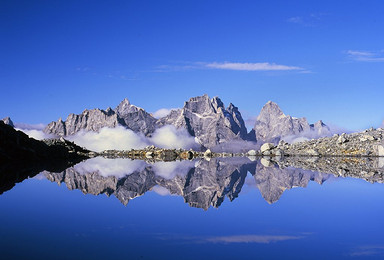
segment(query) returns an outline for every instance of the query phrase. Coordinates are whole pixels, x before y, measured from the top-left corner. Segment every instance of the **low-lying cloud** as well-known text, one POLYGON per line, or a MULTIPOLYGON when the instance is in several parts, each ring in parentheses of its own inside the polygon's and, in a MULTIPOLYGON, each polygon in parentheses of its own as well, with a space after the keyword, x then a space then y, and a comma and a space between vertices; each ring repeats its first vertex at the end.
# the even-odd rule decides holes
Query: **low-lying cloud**
POLYGON ((98 132, 88 132, 82 131, 72 136, 64 137, 67 139, 73 141, 77 144, 90 150, 98 152, 105 150, 110 150, 114 149, 119 150, 141 149, 151 144, 149 141, 144 135, 135 133, 132 131, 121 126, 119 126, 115 128, 103 128, 98 132))
POLYGON ((54 138, 57 136, 53 135, 44 133, 42 130, 34 129, 29 129, 15 128, 15 129, 23 132, 29 136, 30 137, 39 140, 50 138, 54 138))
POLYGON ((299 133, 299 134, 287 136, 282 137, 281 139, 289 143, 296 143, 306 141, 313 139, 317 139, 331 136, 335 134, 346 133, 351 133, 348 130, 331 125, 327 125, 329 129, 323 128, 319 131, 313 130, 307 130, 299 133))
POLYGON ((170 114, 172 110, 177 110, 174 108, 169 109, 167 108, 162 108, 158 110, 153 113, 152 112, 153 117, 157 118, 158 119, 166 116, 170 114))
MULTIPOLYGON (((174 126, 168 125, 156 130, 152 135, 152 137, 147 137, 140 133, 136 133, 121 126, 113 128, 108 128, 106 127, 99 130, 99 132, 85 131, 81 131, 74 135, 64 137, 78 145, 93 151, 100 152, 104 150, 120 150, 141 149, 150 145, 154 145, 161 148, 174 149, 191 149, 189 148, 197 149, 200 147, 193 137, 188 133, 186 129, 176 129, 174 126)), ((40 140, 48 138, 54 138, 58 136, 47 134, 40 130, 19 129, 31 137, 40 140)))

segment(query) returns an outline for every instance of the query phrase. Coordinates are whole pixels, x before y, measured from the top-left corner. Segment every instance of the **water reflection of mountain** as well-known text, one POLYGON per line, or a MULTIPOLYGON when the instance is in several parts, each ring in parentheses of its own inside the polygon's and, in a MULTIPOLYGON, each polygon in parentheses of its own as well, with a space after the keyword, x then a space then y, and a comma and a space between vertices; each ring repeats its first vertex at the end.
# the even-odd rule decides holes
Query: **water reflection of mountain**
POLYGON ((59 183, 65 183, 70 190, 78 189, 87 194, 97 194, 115 195, 125 206, 132 199, 142 195, 156 186, 164 187, 171 194, 183 196, 186 203, 193 207, 207 209, 211 206, 219 207, 226 197, 231 201, 238 197, 248 173, 252 174, 263 197, 269 204, 277 201, 285 190, 295 187, 306 187, 310 181, 315 181, 321 184, 328 179, 330 175, 292 168, 281 169, 276 165, 266 167, 256 161, 252 161, 247 158, 213 158, 209 160, 200 160, 192 162, 175 162, 146 165, 134 165, 138 168, 126 169, 127 175, 120 177, 124 174, 120 172, 115 176, 110 173, 103 175, 100 160, 104 160, 105 165, 111 164, 105 169, 120 168, 115 163, 126 163, 123 161, 101 159, 93 159, 59 173, 43 172, 48 180, 59 183), (95 170, 86 163, 90 165, 94 163, 100 166, 100 170, 95 170))

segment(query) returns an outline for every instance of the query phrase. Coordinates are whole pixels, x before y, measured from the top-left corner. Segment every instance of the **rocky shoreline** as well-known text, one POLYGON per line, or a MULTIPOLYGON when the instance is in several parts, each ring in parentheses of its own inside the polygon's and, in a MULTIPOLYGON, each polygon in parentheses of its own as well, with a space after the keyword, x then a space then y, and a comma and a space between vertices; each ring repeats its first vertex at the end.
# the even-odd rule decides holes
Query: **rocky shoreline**
POLYGON ((96 154, 108 158, 127 158, 144 160, 149 161, 157 161, 188 160, 196 158, 229 157, 256 157, 260 156, 267 157, 384 157, 384 146, 383 142, 384 130, 380 129, 371 129, 358 133, 335 135, 331 137, 327 137, 289 144, 282 139, 276 146, 272 143, 266 143, 261 146, 259 150, 250 150, 244 153, 216 152, 212 152, 209 148, 205 152, 192 150, 174 149, 164 149, 152 146, 149 146, 143 149, 133 149, 129 151, 109 150, 96 154))

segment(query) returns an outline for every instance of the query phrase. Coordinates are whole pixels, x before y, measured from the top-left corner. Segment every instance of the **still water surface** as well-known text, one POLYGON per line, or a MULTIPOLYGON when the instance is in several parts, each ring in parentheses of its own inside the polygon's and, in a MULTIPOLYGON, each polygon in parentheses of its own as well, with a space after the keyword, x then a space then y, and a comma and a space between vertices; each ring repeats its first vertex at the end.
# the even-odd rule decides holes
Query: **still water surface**
POLYGON ((142 161, 95 158, 76 165, 62 172, 43 172, 32 178, 27 179, 0 195, 0 259, 283 259, 384 259, 384 185, 379 183, 372 184, 361 179, 338 178, 330 174, 313 172, 289 167, 281 170, 278 166, 265 167, 257 161, 246 159, 218 159, 177 162, 163 162, 148 164, 142 161))

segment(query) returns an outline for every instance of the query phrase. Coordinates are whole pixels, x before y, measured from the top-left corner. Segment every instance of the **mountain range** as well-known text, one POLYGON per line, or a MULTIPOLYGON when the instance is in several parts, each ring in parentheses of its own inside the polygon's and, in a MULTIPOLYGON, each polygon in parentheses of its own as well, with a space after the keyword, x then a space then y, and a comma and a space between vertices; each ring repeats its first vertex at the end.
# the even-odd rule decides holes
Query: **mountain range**
POLYGON ((232 141, 252 141, 260 143, 270 142, 278 143, 283 137, 299 135, 305 132, 311 132, 319 136, 330 135, 330 128, 320 120, 314 124, 309 124, 305 118, 297 118, 284 114, 277 104, 270 101, 264 105, 260 113, 252 130, 248 132, 241 114, 237 106, 231 103, 226 107, 219 97, 210 98, 207 94, 202 96, 194 97, 185 102, 183 107, 179 109, 173 110, 167 115, 158 119, 143 109, 132 104, 126 98, 115 108, 85 110, 80 114, 70 114, 64 122, 61 118, 59 120, 48 124, 44 131, 45 133, 60 136, 67 136, 75 134, 80 131, 98 131, 104 127, 108 127, 113 128, 118 126, 122 126, 136 133, 141 133, 147 136, 151 136, 157 129, 167 125, 172 125, 178 129, 183 128, 187 130, 203 148, 211 148, 232 141))

